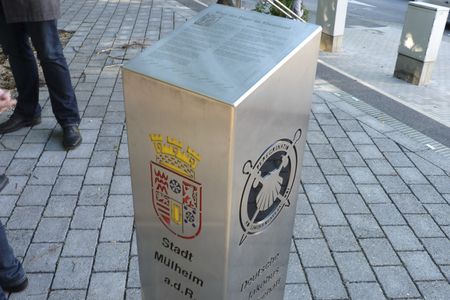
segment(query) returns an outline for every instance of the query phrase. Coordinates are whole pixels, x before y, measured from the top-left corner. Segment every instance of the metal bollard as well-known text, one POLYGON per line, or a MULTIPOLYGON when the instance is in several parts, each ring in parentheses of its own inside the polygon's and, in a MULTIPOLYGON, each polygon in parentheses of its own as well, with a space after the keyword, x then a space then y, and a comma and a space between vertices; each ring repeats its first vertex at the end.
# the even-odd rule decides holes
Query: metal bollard
POLYGON ((342 45, 343 38, 345 25, 348 2, 348 0, 318 0, 317 13, 316 20, 316 24, 322 26, 321 50, 329 52, 334 52, 339 51, 342 45))
POLYGON ((410 2, 408 8, 402 33, 398 53, 394 74, 395 77, 416 85, 424 85, 430 81, 434 64, 436 60, 443 34, 449 10, 448 8, 421 2, 410 2))

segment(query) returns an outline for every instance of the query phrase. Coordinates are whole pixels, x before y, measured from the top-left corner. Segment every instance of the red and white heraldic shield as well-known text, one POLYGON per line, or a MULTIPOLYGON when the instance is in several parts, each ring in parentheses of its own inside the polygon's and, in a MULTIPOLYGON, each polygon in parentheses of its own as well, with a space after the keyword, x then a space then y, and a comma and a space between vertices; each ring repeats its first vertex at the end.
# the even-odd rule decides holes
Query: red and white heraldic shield
POLYGON ((202 185, 176 172, 151 161, 150 165, 153 205, 157 215, 162 223, 173 233, 181 238, 190 239, 194 238, 201 232, 202 218, 202 185))

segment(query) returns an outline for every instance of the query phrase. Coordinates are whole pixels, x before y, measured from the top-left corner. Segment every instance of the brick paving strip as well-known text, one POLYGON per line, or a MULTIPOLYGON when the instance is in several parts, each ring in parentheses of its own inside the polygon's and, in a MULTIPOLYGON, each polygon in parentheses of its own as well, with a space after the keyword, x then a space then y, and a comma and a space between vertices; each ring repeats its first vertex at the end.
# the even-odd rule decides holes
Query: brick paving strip
MULTIPOLYGON (((140 286, 135 235, 133 229, 133 213, 120 66, 123 61, 140 53, 142 45, 150 45, 193 16, 195 12, 174 1, 64 0, 62 4, 64 14, 59 23, 60 28, 75 32, 65 50, 83 117, 81 126, 84 142, 78 149, 66 153, 60 145, 61 131, 53 117, 47 93, 42 88, 43 122, 38 126, 0 137, 0 168, 8 174, 11 183, 1 192, 0 219, 6 224, 10 240, 18 256, 22 258, 30 279, 30 286, 24 293, 12 295, 10 299, 140 299, 140 286)), ((285 300, 312 299, 447 299, 450 291, 450 161, 349 104, 352 97, 324 81, 316 80, 314 100, 297 209, 285 296, 285 300)))

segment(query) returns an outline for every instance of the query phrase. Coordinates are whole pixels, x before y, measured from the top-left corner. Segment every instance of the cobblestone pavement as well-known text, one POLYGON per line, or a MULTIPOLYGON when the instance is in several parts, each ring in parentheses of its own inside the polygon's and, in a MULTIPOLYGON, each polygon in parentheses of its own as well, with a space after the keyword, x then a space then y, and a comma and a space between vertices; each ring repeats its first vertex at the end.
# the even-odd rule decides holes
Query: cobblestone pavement
MULTIPOLYGON (((58 26, 75 32, 65 50, 83 117, 81 125, 84 143, 74 151, 65 152, 60 144, 62 134, 52 114, 46 91, 42 89, 43 124, 0 137, 0 169, 9 175, 10 183, 1 194, 0 218, 7 228, 10 240, 18 256, 23 260, 30 279, 30 286, 24 293, 11 295, 8 299, 140 299, 136 243, 133 231, 133 213, 120 68, 122 61, 139 53, 142 45, 149 46, 196 13, 172 0, 127 1, 123 0, 63 0, 62 5, 64 14, 58 26)), ((403 135, 395 129, 355 106, 359 100, 323 81, 317 79, 300 191, 290 259, 285 299, 429 299, 449 299, 450 289, 450 162, 423 145, 403 135)), ((1 122, 8 117, 2 113, 1 122)))

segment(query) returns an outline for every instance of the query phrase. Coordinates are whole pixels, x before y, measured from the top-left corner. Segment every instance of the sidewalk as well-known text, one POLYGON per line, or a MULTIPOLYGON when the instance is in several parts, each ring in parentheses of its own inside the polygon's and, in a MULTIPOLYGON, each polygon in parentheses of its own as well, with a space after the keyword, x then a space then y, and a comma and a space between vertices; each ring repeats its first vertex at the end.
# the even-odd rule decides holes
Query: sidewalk
MULTIPOLYGON (((0 169, 11 178, 0 199, 0 219, 6 225, 11 243, 29 274, 30 286, 24 293, 11 295, 8 299, 141 299, 135 235, 133 229, 133 213, 120 66, 123 60, 134 56, 141 51, 141 45, 150 45, 197 13, 173 0, 145 0, 131 2, 127 0, 62 0, 63 16, 59 23, 60 28, 75 32, 65 50, 82 113, 81 126, 84 142, 78 149, 66 153, 60 144, 62 133, 53 116, 48 98, 42 90, 43 122, 38 126, 0 137, 0 169)), ((373 116, 385 115, 325 81, 318 79, 315 84, 314 101, 302 174, 302 189, 299 194, 286 289, 285 300, 314 299, 447 299, 450 294, 450 161, 398 130, 403 124, 387 116, 382 120, 373 116)), ((4 121, 8 116, 1 114, 0 121, 4 121)))

